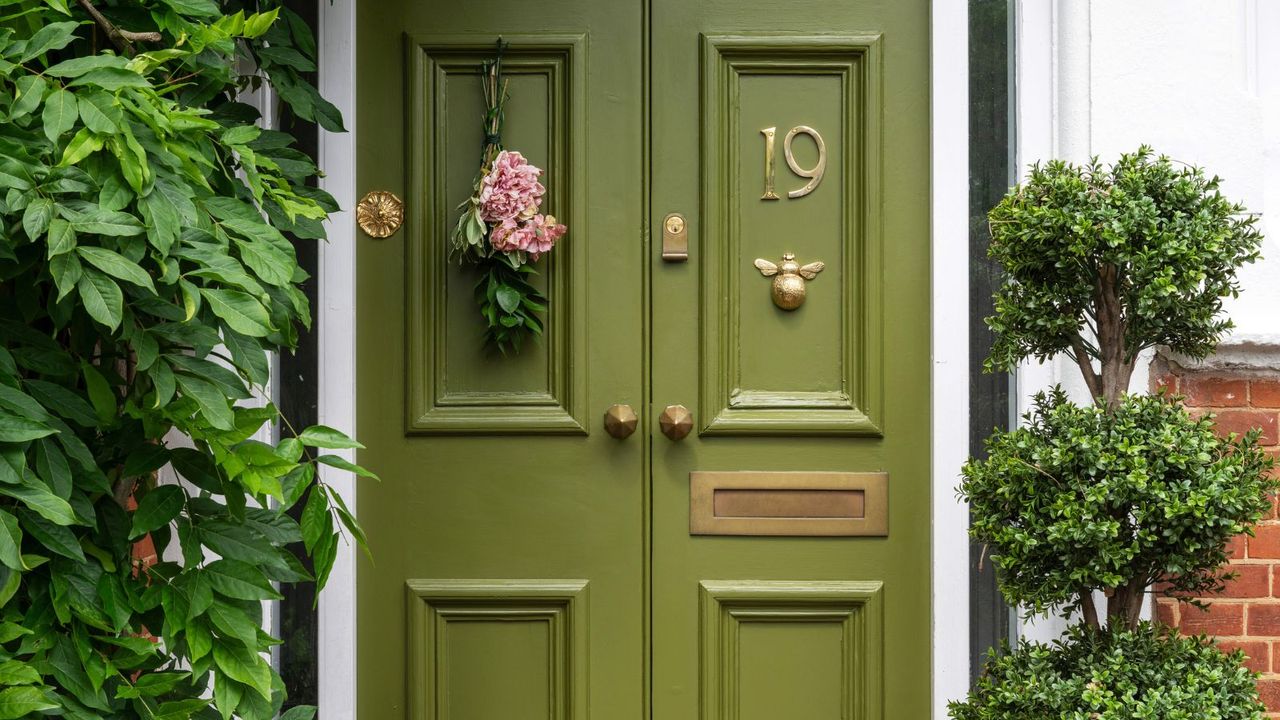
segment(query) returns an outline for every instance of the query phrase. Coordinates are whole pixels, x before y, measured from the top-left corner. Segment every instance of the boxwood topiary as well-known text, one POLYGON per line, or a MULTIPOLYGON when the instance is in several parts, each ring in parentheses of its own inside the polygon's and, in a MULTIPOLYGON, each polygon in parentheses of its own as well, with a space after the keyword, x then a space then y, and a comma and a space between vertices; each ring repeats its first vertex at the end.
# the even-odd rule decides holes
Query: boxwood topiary
POLYGON ((1242 667, 1243 655, 1239 650, 1226 655, 1204 638, 1169 636, 1164 629, 1146 622, 1133 629, 1101 633, 1079 625, 1068 631, 1063 639, 1051 644, 1028 643, 991 659, 966 702, 951 702, 950 716, 957 720, 1257 720, 1265 709, 1258 700, 1254 674, 1242 667))
POLYGON ((1163 396, 1124 395, 1115 407, 1076 406, 1058 389, 1038 395, 1024 426, 988 439, 988 458, 966 463, 959 494, 971 504, 971 535, 986 542, 998 571, 998 585, 1006 598, 1032 612, 1082 610, 1087 624, 1099 626, 1092 591, 1107 591, 1109 620, 1130 627, 1136 625, 1148 585, 1167 578, 1170 590, 1205 593, 1222 587, 1225 543, 1246 530, 1271 509, 1267 494, 1278 486, 1268 473, 1273 461, 1257 444, 1258 431, 1227 441, 1216 436, 1211 418, 1194 418, 1178 403, 1163 396))

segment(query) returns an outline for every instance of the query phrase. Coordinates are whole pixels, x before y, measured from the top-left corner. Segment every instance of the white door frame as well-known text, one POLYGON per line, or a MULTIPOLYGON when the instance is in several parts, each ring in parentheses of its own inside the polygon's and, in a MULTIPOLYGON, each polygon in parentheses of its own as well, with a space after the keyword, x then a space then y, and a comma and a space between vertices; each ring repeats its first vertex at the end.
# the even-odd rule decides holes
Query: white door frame
MULTIPOLYGON (((946 719, 946 701, 965 696, 969 680, 969 564, 966 508, 955 500, 959 468, 968 455, 968 32, 966 0, 931 0, 931 296, 932 619, 932 719, 946 719)), ((320 298, 317 306, 319 354, 318 397, 320 422, 357 436, 355 421, 355 244, 357 240, 353 214, 348 211, 331 216, 328 242, 321 246, 319 258, 320 298)), ((320 184, 348 210, 356 205, 356 127, 355 0, 319 0, 320 92, 342 111, 349 132, 342 134, 320 132, 319 163, 325 175, 320 184)), ((319 600, 319 703, 324 720, 356 720, 356 547, 340 544, 332 575, 319 600)), ((358 515, 352 477, 326 467, 325 480, 345 496, 358 515)))

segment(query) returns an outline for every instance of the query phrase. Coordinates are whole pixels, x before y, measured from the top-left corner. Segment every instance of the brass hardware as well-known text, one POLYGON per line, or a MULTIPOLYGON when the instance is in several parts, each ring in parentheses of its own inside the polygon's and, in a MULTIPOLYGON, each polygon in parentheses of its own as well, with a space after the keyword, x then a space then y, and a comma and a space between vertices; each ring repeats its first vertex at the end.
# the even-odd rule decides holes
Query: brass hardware
POLYGON ((664 218, 663 225, 662 257, 665 262, 685 262, 688 258, 687 222, 680 213, 671 213, 664 218))
POLYGON ((684 405, 670 405, 665 408, 659 417, 659 424, 662 432, 669 440, 678 441, 690 434, 693 426, 693 415, 684 405))
POLYGON ((402 226, 404 218, 404 205, 402 200, 393 193, 384 191, 373 191, 366 194, 359 202, 356 208, 357 223, 366 234, 375 238, 386 238, 393 234, 402 226))
POLYGON ((888 536, 888 475, 882 472, 692 472, 690 476, 690 535, 811 536, 888 536))
POLYGON ((607 433, 617 439, 625 439, 635 432, 638 424, 638 417, 630 405, 624 404, 615 404, 608 408, 604 416, 604 426, 607 433))
POLYGON ((825 268, 825 262, 817 261, 801 266, 796 262, 794 253, 784 253, 781 266, 764 259, 755 259, 754 264, 764 277, 773 276, 772 289, 772 298, 777 307, 789 311, 799 308, 805 302, 807 281, 812 279, 825 268))
POLYGON ((801 125, 791 128, 784 140, 784 154, 786 162, 793 173, 802 178, 809 178, 809 182, 802 188, 787 192, 788 198, 799 198, 811 193, 818 185, 824 176, 827 158, 826 147, 821 135, 811 127, 801 125), (807 134, 815 141, 818 151, 818 160, 814 168, 807 170, 800 168, 794 157, 792 150, 792 141, 797 134, 807 134))
POLYGON ((781 198, 775 193, 774 186, 776 173, 775 168, 775 139, 776 127, 771 127, 760 130, 765 138, 765 188, 760 200, 778 200, 781 198))

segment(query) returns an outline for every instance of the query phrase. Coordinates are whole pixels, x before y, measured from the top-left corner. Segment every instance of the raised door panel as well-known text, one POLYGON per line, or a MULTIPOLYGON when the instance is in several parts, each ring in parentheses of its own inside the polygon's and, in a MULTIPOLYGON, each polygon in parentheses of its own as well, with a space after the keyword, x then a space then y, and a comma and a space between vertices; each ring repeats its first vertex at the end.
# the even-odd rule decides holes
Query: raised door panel
POLYGON ((472 194, 484 138, 476 110, 483 107, 480 67, 494 56, 494 45, 471 36, 410 35, 408 44, 410 170, 409 201, 422 210, 409 214, 407 267, 408 431, 413 434, 490 433, 587 433, 585 372, 586 334, 586 240, 590 234, 585 208, 584 141, 586 37, 580 34, 503 36, 510 44, 502 59, 509 97, 503 135, 504 146, 519 151, 542 170, 547 192, 544 211, 564 220, 572 230, 540 264, 533 282, 550 300, 543 335, 514 354, 502 355, 481 345, 483 324, 477 312, 478 273, 450 257, 451 233, 458 217, 457 206, 472 194))

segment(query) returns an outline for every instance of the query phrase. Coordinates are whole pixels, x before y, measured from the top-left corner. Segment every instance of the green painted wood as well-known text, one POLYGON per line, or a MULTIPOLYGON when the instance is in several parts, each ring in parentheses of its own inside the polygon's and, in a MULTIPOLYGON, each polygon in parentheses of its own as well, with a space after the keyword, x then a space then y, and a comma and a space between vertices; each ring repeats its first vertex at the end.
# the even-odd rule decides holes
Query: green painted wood
MULTIPOLYGON (((869 711, 876 719, 926 718, 930 715, 929 190, 929 3, 923 0, 833 2, 829 0, 702 2, 654 0, 652 20, 652 227, 673 211, 688 218, 691 246, 689 262, 671 266, 652 256, 653 412, 676 402, 692 410, 699 431, 676 443, 655 432, 652 465, 652 718, 664 720, 747 720, 756 709, 799 700, 795 683, 747 689, 750 707, 710 716, 717 697, 699 678, 707 637, 692 596, 702 582, 879 582, 883 587, 882 692, 869 711), (884 471, 889 475, 887 538, 689 537, 689 472, 696 471, 884 471), (824 181, 812 195, 788 200, 784 191, 800 185, 778 153, 776 190, 784 199, 762 202, 763 154, 762 127, 777 126, 777 140, 794 124, 813 125, 828 141, 829 158, 824 181), (807 304, 785 316, 769 305, 768 284, 751 264, 758 251, 782 254, 792 242, 800 261, 826 260, 829 268, 810 283, 807 304), (836 393, 836 377, 849 378, 849 403, 868 416, 872 424, 859 429, 854 409, 780 408, 790 393, 836 393), (762 397, 741 429, 718 426, 728 401, 740 390, 782 394, 762 397), (837 350, 807 335, 862 316, 871 341, 856 339, 837 350), (740 77, 736 101, 716 100, 725 64, 761 64, 773 71, 767 76, 740 77), (846 68, 844 132, 832 130, 836 77, 827 63, 846 68), (848 352, 863 369, 832 368, 832 358, 848 352), (723 236, 727 221, 737 221, 737 237, 723 236), (830 192, 839 188, 845 203, 830 203, 830 192), (724 118, 724 108, 738 112, 738 125, 724 118), (839 210, 847 211, 849 225, 837 226, 839 210), (839 243, 844 256, 825 258, 839 243), (772 365, 763 352, 786 360, 772 365)), ((810 677, 815 695, 802 709, 773 717, 844 718, 829 713, 837 696, 821 648, 809 667, 797 666, 797 636, 826 646, 828 633, 785 623, 743 638, 773 645, 790 664, 777 667, 787 678, 810 677)))
POLYGON ((409 719, 414 720, 483 720, 487 718, 568 720, 586 716, 588 665, 581 660, 588 655, 587 581, 462 581, 410 579, 407 584, 408 634, 409 719))
POLYGON ((586 245, 579 241, 591 236, 586 211, 586 182, 567 171, 584 152, 586 35, 505 35, 512 45, 503 62, 513 109, 505 128, 506 142, 544 170, 548 194, 544 209, 572 226, 575 233, 548 256, 536 281, 551 301, 543 341, 510 358, 487 351, 476 342, 475 274, 447 258, 449 234, 457 220, 456 206, 469 196, 483 134, 474 110, 483 103, 476 77, 482 63, 493 55, 493 44, 471 35, 414 34, 408 38, 409 198, 418 211, 408 214, 406 232, 407 253, 409 432, 420 434, 493 432, 586 434, 587 428, 586 347, 586 245))
POLYGON ((838 720, 866 720, 885 717, 881 694, 883 682, 883 618, 882 585, 877 582, 795 582, 736 581, 732 582, 703 582, 700 586, 701 720, 748 720, 793 717, 838 720))
MULTIPOLYGON (((702 36, 702 207, 707 209, 701 234, 703 343, 701 356, 702 434, 818 434, 879 435, 882 393, 880 226, 880 38, 876 35, 803 35, 776 33, 702 36), (802 263, 822 259, 827 269, 809 284, 808 299, 800 311, 783 311, 772 304, 769 278, 761 277, 752 264, 757 257, 777 263, 784 252, 795 253, 802 263), (823 137, 828 158, 826 175, 810 195, 792 199, 785 192, 806 182, 790 174, 783 159, 783 137, 790 128, 803 125, 815 129, 823 137), (775 155, 780 200, 762 201, 764 144, 760 129, 777 127, 775 155)), ((801 168, 813 167, 819 155, 811 141, 794 145, 801 168)))
POLYGON ((357 7, 358 190, 392 190, 407 201, 406 228, 386 240, 357 237, 358 428, 383 483, 359 488, 359 509, 375 561, 357 567, 358 717, 425 720, 428 706, 452 720, 560 718, 642 720, 645 697, 646 437, 642 432, 621 443, 602 432, 601 417, 614 402, 645 407, 644 289, 643 6, 580 0, 453 2, 372 0, 357 7), (548 170, 549 207, 568 221, 569 235, 541 267, 553 295, 556 331, 513 361, 481 354, 482 329, 470 300, 467 273, 444 261, 448 219, 440 214, 467 194, 480 157, 480 80, 475 63, 500 34, 512 44, 507 56, 511 79, 506 140, 548 170), (464 603, 463 610, 490 615, 485 621, 446 613, 446 652, 434 667, 449 675, 443 685, 423 661, 426 639, 409 625, 425 611, 406 586, 438 595, 442 581, 478 579, 540 583, 568 577, 589 583, 591 598, 575 601, 574 642, 566 645, 546 621, 512 615, 524 606, 505 596, 464 603), (574 685, 558 706, 544 683, 554 670, 574 685), (485 656, 505 678, 496 682, 483 665, 485 656))
MULTIPOLYGON (((358 252, 358 428, 368 447, 360 456, 385 482, 360 487, 360 510, 377 564, 358 568, 359 710, 361 718, 504 717, 708 720, 783 717, 888 719, 929 716, 928 5, 927 0, 689 3, 682 0, 376 1, 358 7, 359 188, 393 190, 407 199, 409 224, 387 241, 360 238, 358 252), (561 331, 514 362, 481 355, 479 325, 469 330, 465 272, 442 262, 449 207, 465 196, 479 151, 477 61, 499 33, 513 42, 509 139, 554 172, 550 203, 570 218, 570 233, 545 276, 561 331), (889 473, 888 538, 690 537, 690 471, 883 471, 889 473), (800 185, 782 158, 781 137, 795 123, 822 131, 830 153, 824 182, 806 198, 760 201, 763 144, 756 125, 776 116, 778 193, 800 185), (787 252, 828 262, 799 312, 783 314, 769 303, 769 287, 750 261, 787 252), (689 219, 689 262, 663 263, 658 252, 661 220, 673 211, 689 219), (601 415, 612 403, 630 403, 642 417, 636 435, 619 442, 601 431, 601 415), (671 403, 691 408, 698 431, 675 443, 658 432, 657 413, 671 403), (523 597, 559 587, 574 599, 523 597)), ((795 147, 801 164, 815 159, 804 138, 795 147)))

